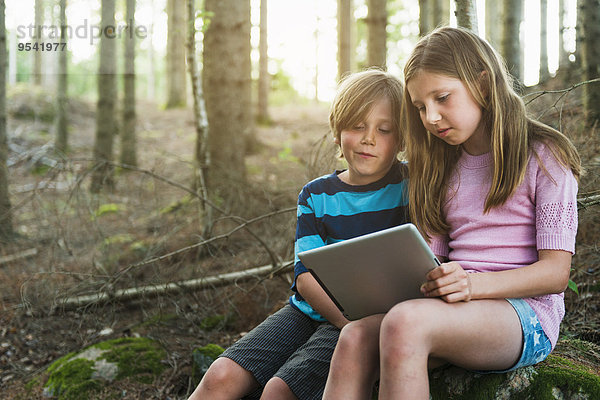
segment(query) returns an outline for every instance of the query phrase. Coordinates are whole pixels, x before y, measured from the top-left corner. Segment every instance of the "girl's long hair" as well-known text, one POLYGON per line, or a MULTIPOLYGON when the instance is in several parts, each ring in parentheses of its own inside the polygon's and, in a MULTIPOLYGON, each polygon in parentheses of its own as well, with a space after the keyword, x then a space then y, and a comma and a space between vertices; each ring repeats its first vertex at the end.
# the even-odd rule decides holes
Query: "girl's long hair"
POLYGON ((450 145, 426 131, 418 111, 411 101, 406 85, 418 72, 423 71, 461 80, 482 109, 483 128, 490 133, 493 164, 490 189, 486 198, 485 212, 506 202, 523 179, 533 143, 539 141, 548 144, 558 161, 567 168, 571 169, 576 177, 580 176, 581 169, 579 156, 571 141, 560 132, 528 117, 523 100, 513 89, 513 82, 501 58, 487 42, 466 29, 460 28, 441 27, 419 40, 404 68, 405 83, 403 109, 403 120, 405 127, 406 154, 410 171, 409 188, 409 206, 411 218, 424 235, 447 233, 449 228, 442 213, 448 189, 448 181, 461 154, 461 146, 450 145))

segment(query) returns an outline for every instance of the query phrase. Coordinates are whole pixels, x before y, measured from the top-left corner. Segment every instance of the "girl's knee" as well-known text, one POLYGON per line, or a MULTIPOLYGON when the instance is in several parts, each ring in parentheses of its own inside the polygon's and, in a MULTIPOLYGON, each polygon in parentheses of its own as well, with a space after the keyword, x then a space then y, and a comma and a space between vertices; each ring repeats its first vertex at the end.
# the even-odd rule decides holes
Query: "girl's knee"
POLYGON ((400 303, 395 306, 387 313, 382 322, 381 329, 381 338, 384 342, 386 338, 390 338, 396 341, 410 341, 415 338, 418 339, 424 336, 427 324, 426 321, 428 314, 428 305, 426 301, 415 300, 413 301, 407 301, 400 303))
POLYGON ((347 350, 363 348, 371 343, 376 345, 378 334, 372 325, 364 323, 362 320, 358 320, 344 326, 341 331, 336 348, 340 347, 347 350))

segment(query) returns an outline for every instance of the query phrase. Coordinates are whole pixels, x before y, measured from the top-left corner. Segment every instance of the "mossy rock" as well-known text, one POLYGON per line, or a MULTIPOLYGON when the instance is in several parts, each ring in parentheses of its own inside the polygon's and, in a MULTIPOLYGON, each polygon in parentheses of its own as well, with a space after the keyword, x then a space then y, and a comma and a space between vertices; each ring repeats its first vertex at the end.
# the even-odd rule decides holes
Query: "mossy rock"
POLYGON ((42 87, 38 86, 20 83, 12 86, 7 91, 7 113, 15 118, 24 119, 39 119, 46 122, 50 122, 54 119, 55 113, 55 95, 42 87))
POLYGON ((560 399, 569 400, 600 400, 600 346, 577 339, 561 339, 554 350, 546 360, 534 366, 523 368, 505 374, 478 374, 455 367, 447 367, 436 369, 430 373, 430 387, 432 400, 475 400, 502 399, 519 400, 523 399, 544 400, 560 399))
POLYGON ((215 344, 209 344, 199 348, 194 349, 192 353, 192 381, 195 387, 198 384, 214 360, 216 360, 218 357, 224 350, 223 348, 215 344))
POLYGON ((89 399, 93 393, 102 390, 106 391, 111 382, 127 379, 142 383, 151 384, 159 374, 167 367, 160 361, 166 358, 166 352, 156 341, 146 338, 120 338, 99 343, 88 347, 78 353, 70 353, 51 364, 47 370, 48 378, 44 386, 44 395, 61 400, 70 400, 89 399))

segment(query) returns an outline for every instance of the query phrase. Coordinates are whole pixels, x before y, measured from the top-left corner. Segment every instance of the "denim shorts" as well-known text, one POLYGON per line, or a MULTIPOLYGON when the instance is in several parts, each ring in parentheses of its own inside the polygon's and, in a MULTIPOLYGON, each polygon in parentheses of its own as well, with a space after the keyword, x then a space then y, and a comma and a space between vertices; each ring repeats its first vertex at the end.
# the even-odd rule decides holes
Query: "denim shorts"
POLYGON ((517 299, 505 299, 512 305, 519 317, 523 333, 523 347, 521 356, 515 365, 508 369, 499 371, 477 371, 485 373, 501 373, 536 364, 544 360, 550 353, 552 349, 551 343, 543 330, 541 325, 534 311, 525 300, 519 298, 517 299))

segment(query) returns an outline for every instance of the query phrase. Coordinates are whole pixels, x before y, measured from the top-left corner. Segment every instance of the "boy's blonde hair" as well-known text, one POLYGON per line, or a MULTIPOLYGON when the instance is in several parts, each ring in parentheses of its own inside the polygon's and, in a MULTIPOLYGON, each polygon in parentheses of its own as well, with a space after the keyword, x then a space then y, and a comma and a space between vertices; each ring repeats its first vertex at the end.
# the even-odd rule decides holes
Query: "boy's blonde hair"
POLYGON ((329 123, 330 129, 335 139, 339 143, 342 131, 351 128, 360 123, 367 117, 372 105, 383 98, 390 100, 392 119, 392 130, 398 137, 399 149, 404 148, 404 142, 401 127, 400 117, 403 97, 403 86, 401 81, 393 75, 379 69, 370 69, 348 75, 340 82, 335 98, 330 106, 329 123))
MULTIPOLYGON (((513 89, 513 81, 501 58, 489 44, 474 33, 462 28, 440 27, 419 40, 404 68, 405 84, 421 71, 442 75, 462 81, 481 108, 484 127, 490 134, 493 165, 490 190, 486 198, 485 211, 503 204, 513 193, 523 179, 533 143, 539 141, 548 144, 558 161, 572 171, 577 178, 581 171, 579 155, 568 138, 554 129, 528 117, 522 98, 513 89)), ((461 153, 460 146, 452 146, 427 132, 406 88, 404 92, 403 117, 407 158, 410 171, 409 190, 409 205, 411 218, 424 234, 445 233, 448 227, 441 212, 448 188, 448 180, 461 153)))

